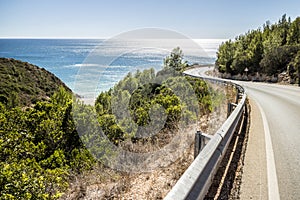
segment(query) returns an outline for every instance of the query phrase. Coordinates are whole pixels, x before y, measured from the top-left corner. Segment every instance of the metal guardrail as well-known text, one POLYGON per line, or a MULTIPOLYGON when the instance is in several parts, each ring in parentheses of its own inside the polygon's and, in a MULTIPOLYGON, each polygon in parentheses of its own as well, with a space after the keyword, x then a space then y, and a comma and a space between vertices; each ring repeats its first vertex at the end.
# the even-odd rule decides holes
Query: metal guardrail
POLYGON ((237 104, 235 108, 224 123, 213 136, 201 151, 192 163, 177 182, 170 192, 169 192, 165 198, 165 200, 181 200, 188 199, 192 200, 197 199, 203 199, 207 193, 211 185, 220 163, 221 162, 229 144, 233 135, 236 130, 245 108, 246 96, 245 92, 243 87, 237 84, 222 79, 189 75, 190 76, 214 82, 225 83, 229 83, 234 85, 238 90, 238 94, 237 98, 241 98, 239 102, 236 102, 237 104))

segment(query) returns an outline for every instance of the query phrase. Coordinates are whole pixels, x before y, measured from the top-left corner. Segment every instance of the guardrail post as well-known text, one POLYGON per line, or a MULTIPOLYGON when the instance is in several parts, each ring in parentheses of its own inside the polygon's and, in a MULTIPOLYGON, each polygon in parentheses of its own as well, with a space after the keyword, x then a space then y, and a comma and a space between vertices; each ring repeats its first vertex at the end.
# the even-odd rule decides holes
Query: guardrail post
POLYGON ((202 133, 201 131, 197 131, 195 135, 195 139, 194 152, 194 158, 196 158, 199 153, 200 153, 202 144, 202 133))
POLYGON ((235 106, 236 108, 237 104, 233 103, 228 103, 227 112, 227 119, 229 117, 232 112, 235 106))
POLYGON ((202 131, 198 131, 195 133, 195 137, 194 154, 194 158, 198 157, 197 156, 205 146, 208 141, 212 138, 212 135, 210 135, 200 132, 202 131))
POLYGON ((229 117, 232 111, 232 104, 230 103, 228 103, 227 110, 227 119, 229 117))
POLYGON ((237 91, 235 104, 236 103, 237 105, 240 98, 240 92, 238 91, 237 91))

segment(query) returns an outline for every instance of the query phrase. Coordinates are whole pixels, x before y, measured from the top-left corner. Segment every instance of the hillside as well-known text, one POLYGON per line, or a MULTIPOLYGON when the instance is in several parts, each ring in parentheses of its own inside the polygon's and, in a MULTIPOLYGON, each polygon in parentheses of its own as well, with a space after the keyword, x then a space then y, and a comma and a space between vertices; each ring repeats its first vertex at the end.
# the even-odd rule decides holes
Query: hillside
POLYGON ((226 108, 226 92, 213 88, 202 80, 185 77, 181 77, 181 72, 187 67, 180 48, 176 48, 164 61, 164 69, 157 73, 152 69, 130 73, 116 84, 113 89, 101 93, 95 102, 95 106, 83 104, 80 100, 74 101, 73 95, 65 85, 51 73, 30 64, 10 59, 1 59, 0 143, 0 200, 13 199, 143 199, 160 199, 164 197, 193 160, 193 141, 196 119, 200 122, 198 128, 208 133, 227 117, 221 117, 222 109, 226 108), (128 155, 149 155, 137 161, 128 157, 124 157, 116 148, 125 150, 128 155), (118 120, 119 114, 124 114, 122 108, 126 106, 125 102, 129 103, 128 109, 133 123, 123 116, 118 120), (162 125, 153 136, 150 132, 160 124, 161 116, 165 117, 162 125), (172 147, 167 157, 161 155, 166 147, 172 147), (99 127, 107 137, 99 138, 99 127), (149 135, 139 136, 147 130, 149 135), (149 163, 148 159, 157 158, 149 163), (181 144, 173 144, 176 140, 181 144), (31 106, 24 109, 24 105, 31 106), (48 99, 40 102, 39 99, 48 99))
POLYGON ((229 40, 221 44, 218 50, 217 55, 216 66, 222 77, 227 78, 258 81, 279 82, 296 83, 300 84, 300 17, 298 17, 293 21, 285 15, 276 23, 272 24, 268 21, 262 27, 255 30, 250 30, 246 33, 238 36, 233 40, 229 40))
POLYGON ((0 87, 0 102, 11 107, 14 107, 18 105, 24 106, 28 106, 37 102, 37 101, 47 99, 54 94, 54 92, 58 91, 61 86, 65 88, 67 91, 71 91, 62 81, 53 74, 44 69, 31 64, 13 59, 5 58, 0 58, 0 80, 1 78, 0 87))
MULTIPOLYGON (((82 144, 75 127, 72 115, 73 95, 68 87, 54 75, 46 70, 30 64, 12 59, 1 58, 0 61, 0 101, 0 192, 0 200, 13 199, 58 199, 68 187, 71 177, 89 169, 93 165, 94 160, 82 144)), ((82 105, 82 113, 86 114, 88 107, 82 105)))

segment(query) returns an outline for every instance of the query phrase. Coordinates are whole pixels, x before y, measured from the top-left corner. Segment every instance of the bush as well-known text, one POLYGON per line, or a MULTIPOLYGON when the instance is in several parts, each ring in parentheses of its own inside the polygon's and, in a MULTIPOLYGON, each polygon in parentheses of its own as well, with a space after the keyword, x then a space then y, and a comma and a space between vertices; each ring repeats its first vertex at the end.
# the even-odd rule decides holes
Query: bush
POLYGON ((25 110, 20 107, 9 108, 0 103, 0 187, 1 195, 0 199, 58 199, 68 187, 68 177, 71 170, 78 173, 85 169, 89 169, 95 161, 82 145, 73 122, 71 110, 72 106, 72 95, 63 89, 54 94, 50 102, 39 102, 33 107, 25 110))
POLYGON ((199 109, 206 112, 210 112, 212 108, 211 98, 209 98, 210 94, 208 87, 205 82, 201 80, 182 76, 181 71, 185 69, 188 65, 184 61, 182 52, 179 48, 175 48, 171 53, 164 61, 164 68, 155 75, 154 69, 145 70, 142 72, 138 71, 134 74, 130 73, 122 80, 115 85, 113 89, 107 92, 102 92, 97 98, 95 105, 100 125, 103 131, 111 141, 117 144, 129 138, 134 138, 139 130, 138 126, 143 127, 156 124, 152 121, 150 114, 156 112, 161 117, 166 116, 164 128, 176 127, 179 121, 183 121, 187 124, 194 122, 197 117, 196 109, 199 109), (129 114, 123 110, 128 107, 129 114), (193 94, 196 94, 196 99, 193 99, 193 94))

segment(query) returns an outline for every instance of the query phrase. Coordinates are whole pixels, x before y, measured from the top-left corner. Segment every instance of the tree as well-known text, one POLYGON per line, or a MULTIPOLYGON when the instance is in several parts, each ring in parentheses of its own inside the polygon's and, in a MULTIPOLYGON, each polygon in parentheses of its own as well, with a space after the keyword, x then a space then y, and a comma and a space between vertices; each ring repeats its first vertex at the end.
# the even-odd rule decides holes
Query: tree
POLYGON ((221 44, 217 53, 217 58, 216 63, 218 67, 218 70, 223 73, 225 72, 230 73, 232 72, 231 66, 234 59, 235 50, 235 46, 233 41, 229 40, 224 43, 221 44))
POLYGON ((184 70, 188 65, 186 61, 184 61, 183 56, 184 56, 182 50, 179 48, 181 47, 177 47, 173 49, 169 57, 168 55, 164 60, 164 68, 168 69, 170 68, 175 70, 179 72, 185 71, 184 70))
POLYGON ((287 44, 290 45, 300 44, 300 17, 297 17, 291 24, 290 28, 287 35, 287 44))
MULTIPOLYGON (((243 74, 246 67, 249 71, 248 74, 253 75, 259 73, 266 74, 270 76, 276 75, 287 70, 289 64, 295 57, 300 47, 300 17, 297 18, 292 22, 290 18, 287 19, 286 15, 283 15, 277 23, 272 24, 268 21, 263 25, 263 29, 252 30, 235 38, 235 41, 230 40, 221 44, 218 50, 216 64, 218 70, 222 73, 228 73, 232 75, 243 74)), ((291 63, 289 70, 294 67, 291 63)))
POLYGON ((263 72, 269 75, 276 75, 282 72, 287 70, 288 65, 293 59, 296 55, 300 48, 299 46, 281 46, 283 47, 274 48, 269 52, 265 55, 260 64, 263 70, 263 72))
POLYGON ((300 50, 299 50, 294 58, 289 64, 288 66, 291 68, 289 72, 291 73, 290 76, 295 79, 297 80, 295 80, 298 84, 299 87, 300 85, 300 50))

